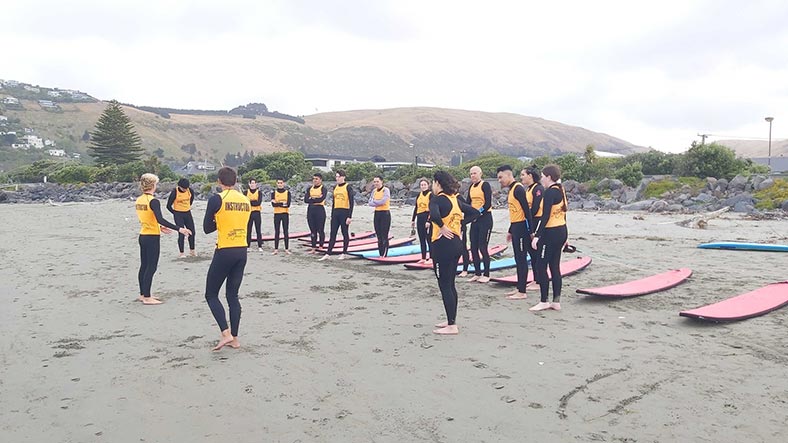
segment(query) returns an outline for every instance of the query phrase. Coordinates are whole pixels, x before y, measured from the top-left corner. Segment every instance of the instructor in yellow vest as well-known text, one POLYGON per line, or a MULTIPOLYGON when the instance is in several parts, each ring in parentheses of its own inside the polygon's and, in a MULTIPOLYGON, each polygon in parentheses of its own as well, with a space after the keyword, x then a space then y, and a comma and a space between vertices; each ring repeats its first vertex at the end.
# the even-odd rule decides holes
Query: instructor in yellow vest
POLYGON ((252 206, 248 197, 235 190, 237 175, 235 170, 229 167, 222 167, 218 172, 218 180, 222 193, 212 196, 208 201, 203 227, 206 234, 218 231, 215 252, 207 274, 205 298, 221 332, 220 342, 212 349, 216 351, 227 345, 233 348, 240 347, 238 336, 241 313, 241 307, 238 296, 247 260, 247 228, 252 206), (229 311, 230 327, 228 327, 224 309, 218 298, 219 290, 226 280, 226 297, 229 311))
POLYGON ((387 254, 389 246, 389 233, 391 224, 390 203, 390 192, 389 188, 383 186, 383 179, 380 175, 373 178, 373 189, 370 194, 369 205, 375 208, 373 223, 377 239, 379 256, 384 258, 387 254))
MULTIPOLYGON (((183 226, 190 230, 193 234, 188 236, 188 241, 190 249, 190 256, 196 256, 195 245, 195 227, 191 209, 194 199, 194 193, 187 178, 181 178, 178 182, 176 188, 172 190, 167 202, 167 208, 174 216, 175 225, 179 226, 183 226)), ((179 232, 178 238, 179 258, 185 258, 184 250, 185 236, 179 232)))

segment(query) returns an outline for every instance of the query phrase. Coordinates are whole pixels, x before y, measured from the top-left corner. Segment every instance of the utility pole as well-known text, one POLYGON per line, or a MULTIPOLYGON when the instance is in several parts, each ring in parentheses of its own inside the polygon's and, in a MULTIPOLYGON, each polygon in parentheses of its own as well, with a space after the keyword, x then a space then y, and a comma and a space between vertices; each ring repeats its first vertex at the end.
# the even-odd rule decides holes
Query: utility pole
POLYGON ((768 152, 768 158, 767 163, 770 168, 771 165, 771 149, 772 127, 772 121, 775 119, 772 117, 766 117, 765 119, 769 124, 769 131, 768 152))
POLYGON ((414 173, 417 171, 418 167, 418 156, 416 155, 415 144, 413 143, 409 143, 409 147, 413 150, 414 156, 414 173))
POLYGON ((710 135, 708 134, 702 134, 698 133, 700 134, 696 134, 702 138, 701 146, 705 145, 705 139, 710 135))

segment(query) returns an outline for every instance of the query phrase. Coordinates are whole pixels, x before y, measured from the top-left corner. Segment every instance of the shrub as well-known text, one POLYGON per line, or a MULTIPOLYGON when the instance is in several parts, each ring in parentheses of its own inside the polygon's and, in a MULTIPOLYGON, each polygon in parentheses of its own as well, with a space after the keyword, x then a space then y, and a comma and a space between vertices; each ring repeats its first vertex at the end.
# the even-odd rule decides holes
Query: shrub
POLYGON ((756 208, 761 209, 773 209, 780 208, 782 203, 788 199, 788 182, 784 179, 774 179, 774 183, 771 187, 757 191, 753 195, 756 201, 756 208))
POLYGON ((628 186, 634 187, 639 184, 643 177, 642 167, 639 162, 633 162, 625 165, 616 170, 614 174, 614 177, 620 180, 628 186))
POLYGON ((250 179, 254 179, 260 183, 269 182, 270 178, 265 170, 261 169, 255 169, 245 173, 241 178, 242 183, 248 183, 250 179))
POLYGON ((55 172, 52 176, 52 180, 58 183, 87 183, 92 181, 93 175, 98 168, 93 166, 80 165, 76 164, 71 164, 64 167, 55 172))
POLYGON ((672 191, 679 188, 681 185, 679 182, 671 178, 665 179, 652 181, 648 184, 644 192, 644 196, 647 198, 658 198, 666 192, 672 191))

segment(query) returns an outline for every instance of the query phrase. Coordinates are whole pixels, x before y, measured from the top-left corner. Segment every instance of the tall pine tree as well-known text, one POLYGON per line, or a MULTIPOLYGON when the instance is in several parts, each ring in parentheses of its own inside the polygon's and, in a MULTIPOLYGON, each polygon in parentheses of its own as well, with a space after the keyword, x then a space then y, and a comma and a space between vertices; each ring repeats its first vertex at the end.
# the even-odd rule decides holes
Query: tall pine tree
POLYGON ((141 146, 141 140, 135 131, 130 119, 126 115, 118 102, 113 100, 109 102, 108 106, 99 118, 94 131, 90 135, 90 155, 95 158, 96 163, 103 165, 119 165, 139 160, 144 152, 141 146))

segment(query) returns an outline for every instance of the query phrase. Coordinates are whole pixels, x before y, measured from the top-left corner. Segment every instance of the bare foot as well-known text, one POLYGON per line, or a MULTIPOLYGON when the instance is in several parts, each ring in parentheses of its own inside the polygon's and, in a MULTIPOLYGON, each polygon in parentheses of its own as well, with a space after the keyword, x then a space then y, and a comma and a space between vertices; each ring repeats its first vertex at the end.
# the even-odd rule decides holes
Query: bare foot
POLYGON ((541 302, 528 309, 530 310, 528 311, 535 311, 533 312, 539 311, 546 310, 551 308, 551 304, 546 302, 541 302))
POLYGON ((526 293, 521 293, 517 292, 517 293, 507 296, 506 299, 511 300, 523 300, 527 298, 527 297, 526 293))
POLYGON ((468 274, 468 272, 466 271, 462 271, 459 275, 459 277, 466 277, 468 274))
POLYGON ((197 256, 196 252, 197 251, 192 249, 191 251, 190 249, 190 254, 188 254, 192 257, 196 257, 197 256))
POLYGON ((434 330, 433 331, 434 334, 443 335, 456 335, 459 333, 458 326, 456 325, 448 325, 448 326, 434 330))
POLYGON ((518 294, 518 290, 516 289, 513 290, 508 292, 507 292, 503 295, 510 296, 518 294))
POLYGON ((287 255, 291 255, 292 254, 290 250, 285 250, 285 251, 287 255))
POLYGON ((216 346, 211 350, 216 351, 217 351, 221 350, 224 346, 228 345, 231 343, 236 339, 229 334, 222 334, 222 336, 220 340, 216 346))
POLYGON ((184 253, 180 253, 178 257, 180 259, 186 258, 186 255, 184 253))
POLYGON ((426 260, 425 259, 421 259, 417 261, 417 264, 424 264, 426 260))
POLYGON ((236 349, 240 348, 240 343, 237 338, 238 337, 233 337, 233 340, 227 345, 231 347, 231 348, 236 349))
POLYGON ((272 255, 277 255, 278 253, 278 249, 274 249, 272 252, 272 255))
POLYGON ((143 304, 150 305, 156 305, 164 303, 160 300, 156 298, 152 297, 143 297, 143 301, 142 299, 143 304))
POLYGON ((474 276, 468 279, 467 281, 470 282, 475 282, 479 280, 480 276, 474 275, 474 276))
POLYGON ((480 283, 487 283, 490 281, 490 277, 488 276, 481 276, 477 281, 480 283))
POLYGON ((448 326, 448 322, 442 322, 440 323, 435 324, 436 329, 437 328, 444 328, 448 326))
POLYGON ((554 302, 550 304, 550 309, 557 310, 555 311, 559 311, 561 310, 561 306, 559 302, 554 302))

